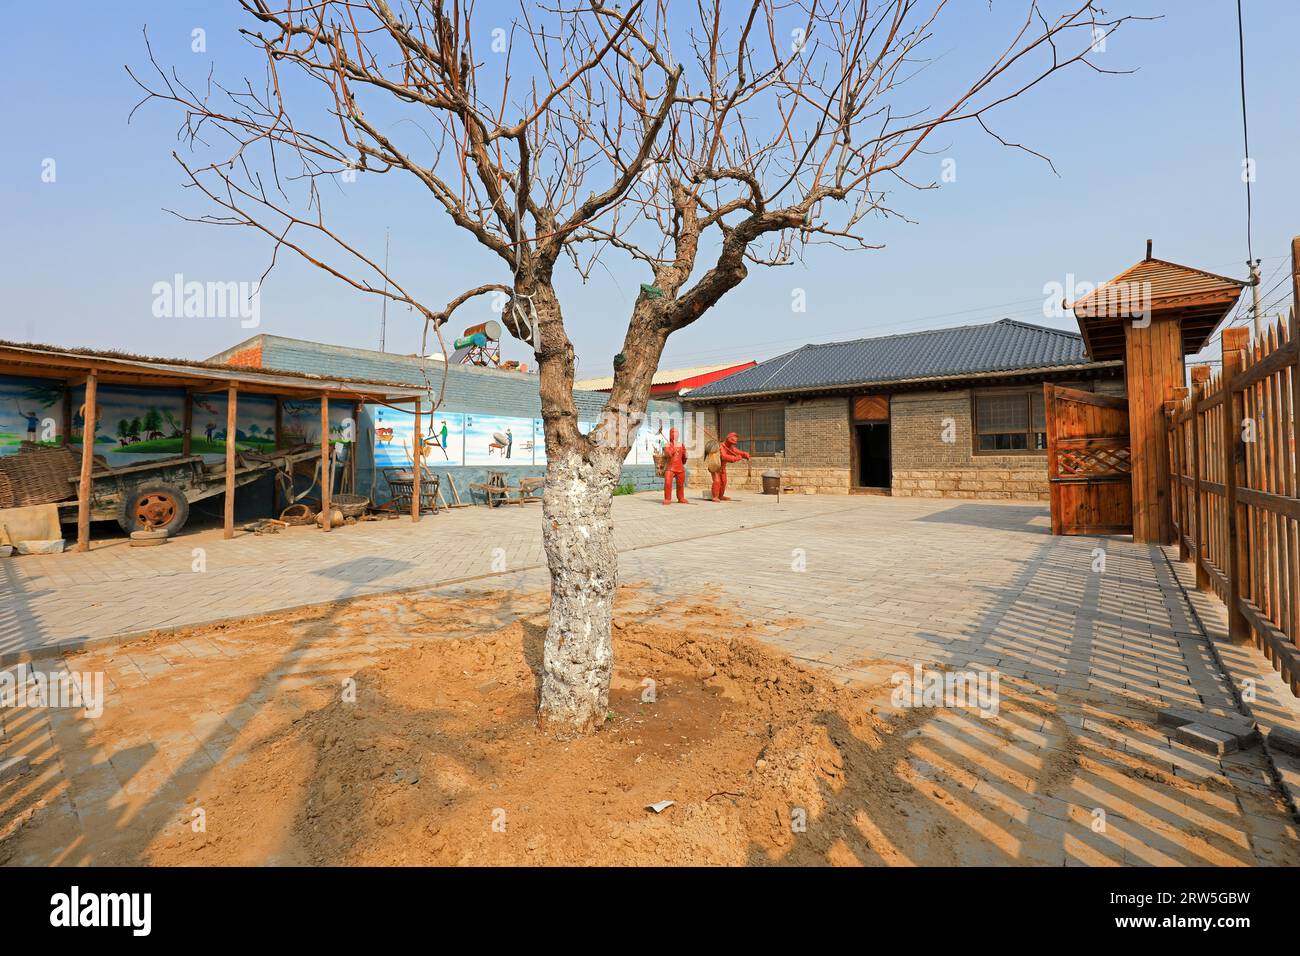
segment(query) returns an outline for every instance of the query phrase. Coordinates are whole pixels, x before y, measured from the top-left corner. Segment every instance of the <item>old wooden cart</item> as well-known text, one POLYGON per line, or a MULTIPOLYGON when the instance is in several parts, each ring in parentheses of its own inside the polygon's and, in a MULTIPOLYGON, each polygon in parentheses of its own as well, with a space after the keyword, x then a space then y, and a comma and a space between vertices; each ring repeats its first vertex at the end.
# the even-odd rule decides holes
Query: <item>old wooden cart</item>
MULTIPOLYGON (((179 456, 120 467, 98 467, 92 471, 91 520, 116 520, 124 531, 165 530, 174 535, 188 520, 190 504, 225 492, 224 461, 206 465, 202 455, 179 456)), ((298 463, 320 460, 319 448, 300 446, 267 454, 237 452, 233 483, 238 488, 273 473, 292 498, 293 474, 298 463)), ((70 523, 77 519, 77 501, 59 502, 60 521, 70 523)), ((78 479, 73 476, 70 480, 75 489, 78 479)), ((317 473, 312 484, 320 480, 317 473)))

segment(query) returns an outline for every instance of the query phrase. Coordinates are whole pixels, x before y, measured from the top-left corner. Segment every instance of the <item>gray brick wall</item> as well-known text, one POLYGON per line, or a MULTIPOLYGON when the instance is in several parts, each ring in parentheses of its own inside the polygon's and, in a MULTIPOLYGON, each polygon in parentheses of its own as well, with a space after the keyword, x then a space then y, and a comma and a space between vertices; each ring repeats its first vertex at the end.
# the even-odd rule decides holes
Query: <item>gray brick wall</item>
POLYGON ((1048 492, 1046 455, 984 455, 973 453, 970 389, 941 392, 901 393, 891 397, 892 494, 899 496, 1045 500, 1048 492))
MULTIPOLYGON (((784 487, 800 493, 847 494, 850 489, 851 440, 848 399, 842 397, 795 400, 788 403, 785 410, 785 454, 779 457, 755 457, 749 463, 741 462, 728 467, 728 490, 757 491, 761 489, 761 476, 764 471, 775 468, 781 472, 784 487)), ((689 406, 688 411, 701 411, 706 427, 714 434, 718 434, 718 406, 689 406)), ((687 477, 694 487, 709 487, 712 477, 699 459, 687 477)))

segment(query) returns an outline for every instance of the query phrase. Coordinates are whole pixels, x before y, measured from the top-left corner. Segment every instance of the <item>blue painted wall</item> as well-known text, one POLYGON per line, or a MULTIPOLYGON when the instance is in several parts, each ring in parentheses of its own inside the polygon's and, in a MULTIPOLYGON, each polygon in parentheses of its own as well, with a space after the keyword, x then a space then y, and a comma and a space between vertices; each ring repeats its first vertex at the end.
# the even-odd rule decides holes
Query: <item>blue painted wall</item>
MULTIPOLYGON (((427 410, 442 388, 444 364, 412 356, 337 346, 261 334, 213 358, 218 362, 254 347, 260 348, 262 367, 336 377, 424 386, 431 389, 427 410)), ((455 365, 446 368, 446 386, 438 412, 537 420, 540 424, 541 411, 537 375, 486 368, 455 365)), ((426 459, 426 468, 442 477, 444 497, 450 499, 446 475, 454 480, 462 501, 469 501, 469 484, 486 482, 488 469, 504 471, 508 485, 516 488, 519 478, 545 475, 541 433, 536 429, 537 463, 439 464, 436 452, 426 459)), ((357 427, 358 445, 357 491, 382 502, 391 498, 381 468, 376 476, 371 451, 378 407, 366 406, 357 427)), ((654 490, 663 487, 650 462, 635 460, 647 458, 644 448, 630 455, 621 480, 634 483, 638 490, 654 490)), ((604 392, 574 392, 580 423, 596 423, 608 399, 604 392)), ((676 402, 653 401, 646 410, 649 418, 682 415, 682 406, 676 402)), ((385 410, 385 421, 391 425, 399 414, 385 410)), ((424 418, 424 431, 429 430, 429 418, 424 418)), ((409 467, 409 454, 402 455, 409 467)))

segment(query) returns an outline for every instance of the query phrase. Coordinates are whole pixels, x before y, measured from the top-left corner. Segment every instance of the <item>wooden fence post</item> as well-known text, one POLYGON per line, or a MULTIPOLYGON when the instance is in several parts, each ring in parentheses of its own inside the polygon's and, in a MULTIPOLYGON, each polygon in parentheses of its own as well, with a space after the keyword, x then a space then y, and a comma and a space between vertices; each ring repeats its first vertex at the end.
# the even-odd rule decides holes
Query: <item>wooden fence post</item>
POLYGON ((1187 488, 1184 479, 1186 472, 1186 446, 1185 423, 1178 420, 1188 391, 1185 387, 1171 389, 1172 398, 1166 401, 1164 407, 1171 426, 1169 433, 1169 460, 1171 475, 1172 506, 1176 529, 1179 560, 1184 562, 1192 560, 1188 543, 1188 515, 1187 488))
POLYGON ((237 422, 237 386, 231 383, 227 391, 227 415, 225 469, 225 494, 223 514, 223 538, 231 540, 234 536, 234 519, 237 422))
POLYGON ((97 423, 97 372, 92 368, 88 374, 85 386, 85 402, 82 409, 83 425, 80 474, 78 488, 77 551, 84 552, 90 549, 90 520, 93 459, 97 423))
POLYGON ((1250 332, 1247 327, 1226 328, 1221 335, 1222 352, 1223 426, 1222 442, 1225 509, 1228 535, 1227 574, 1228 580, 1227 607, 1230 638, 1235 641, 1249 639, 1250 629, 1241 607, 1249 572, 1249 555, 1246 529, 1239 513, 1237 498, 1240 464, 1238 460, 1241 441, 1242 416, 1232 388, 1234 376, 1243 368, 1244 351, 1248 344, 1250 332))
POLYGON ((332 483, 332 471, 330 466, 331 454, 331 439, 329 423, 329 399, 327 394, 322 394, 320 401, 321 455, 321 499, 322 529, 327 532, 332 531, 332 509, 331 505, 332 483))
POLYGON ((1211 580, 1205 565, 1205 550, 1208 537, 1205 526, 1202 480, 1203 471, 1202 460, 1202 439, 1203 427, 1200 404, 1204 399, 1211 373, 1209 366, 1202 365, 1191 368, 1191 379, 1193 384, 1191 425, 1192 429, 1192 471, 1193 519, 1194 523, 1193 554, 1197 590, 1206 591, 1211 590, 1211 580))

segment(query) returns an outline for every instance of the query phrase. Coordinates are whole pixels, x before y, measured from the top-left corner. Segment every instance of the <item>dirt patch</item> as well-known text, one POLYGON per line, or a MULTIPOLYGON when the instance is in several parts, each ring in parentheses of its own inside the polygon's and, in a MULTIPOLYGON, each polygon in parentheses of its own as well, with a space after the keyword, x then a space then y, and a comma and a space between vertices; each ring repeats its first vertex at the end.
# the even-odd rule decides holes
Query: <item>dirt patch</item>
MULTIPOLYGON (((880 747, 888 731, 860 694, 804 669, 731 626, 729 616, 715 607, 701 606, 618 617, 609 719, 596 736, 556 740, 535 727, 536 688, 544 620, 516 621, 489 635, 386 652, 355 675, 355 699, 340 697, 304 715, 283 732, 256 742, 239 765, 215 778, 217 796, 204 808, 209 819, 283 819, 286 796, 294 808, 280 857, 315 864, 507 864, 722 863, 823 861, 841 839, 848 858, 870 851, 863 835, 851 838, 853 807, 888 804, 889 758, 880 747), (662 799, 675 803, 660 815, 645 809, 662 799)), ((243 839, 196 839, 184 831, 160 842, 150 854, 152 862, 215 864, 250 862, 243 839)))

